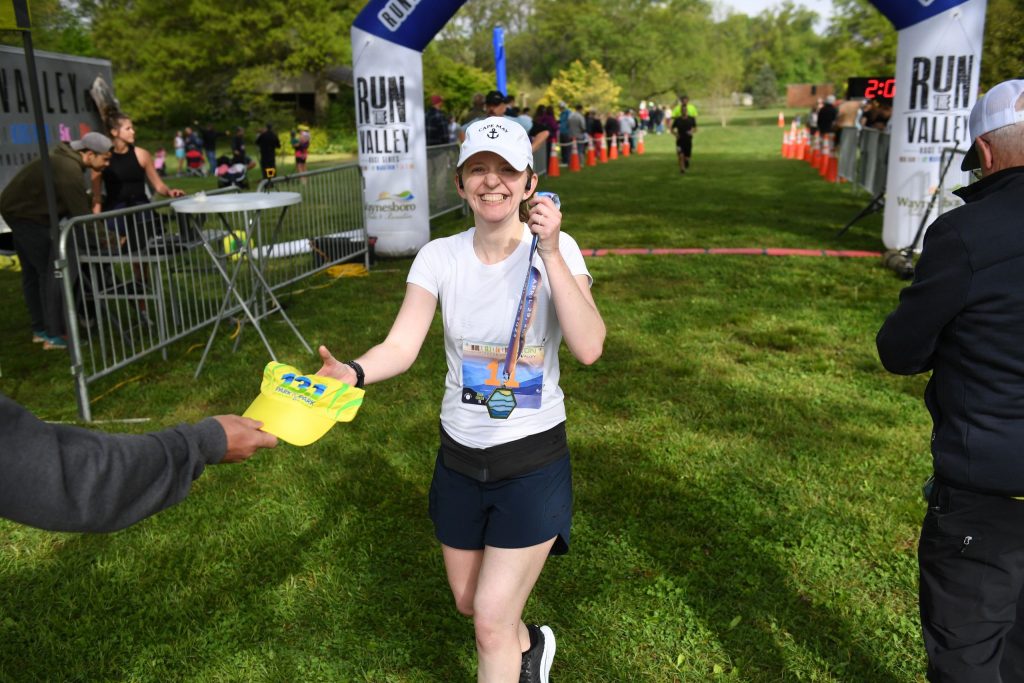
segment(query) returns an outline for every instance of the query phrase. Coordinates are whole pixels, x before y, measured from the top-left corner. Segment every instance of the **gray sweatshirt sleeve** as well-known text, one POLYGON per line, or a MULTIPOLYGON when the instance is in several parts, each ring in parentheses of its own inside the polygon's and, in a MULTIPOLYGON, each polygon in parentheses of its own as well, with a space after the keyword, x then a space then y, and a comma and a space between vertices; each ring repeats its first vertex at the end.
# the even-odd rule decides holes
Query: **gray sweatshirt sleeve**
POLYGON ((109 532, 129 526, 184 499, 207 464, 218 463, 224 456, 227 445, 224 430, 216 420, 208 418, 194 425, 184 425, 143 435, 115 434, 44 422, 0 392, 0 517, 44 529, 56 531, 109 532))

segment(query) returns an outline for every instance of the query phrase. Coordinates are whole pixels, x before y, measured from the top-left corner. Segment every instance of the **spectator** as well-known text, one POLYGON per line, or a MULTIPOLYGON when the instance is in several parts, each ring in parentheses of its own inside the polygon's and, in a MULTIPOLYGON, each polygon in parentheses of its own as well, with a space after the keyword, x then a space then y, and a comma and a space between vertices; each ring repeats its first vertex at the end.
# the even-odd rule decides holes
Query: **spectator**
MULTIPOLYGON (((493 90, 488 93, 484 100, 484 115, 478 118, 483 118, 495 116, 505 116, 507 108, 507 104, 505 95, 499 91, 493 90)), ((469 119, 461 128, 459 132, 459 143, 465 138, 465 131, 469 124, 479 119, 469 119)))
POLYGON ((185 143, 185 151, 194 150, 202 150, 202 143, 198 134, 190 127, 186 127, 184 139, 185 143))
POLYGON ((537 107, 537 113, 534 119, 534 125, 530 132, 532 137, 539 134, 542 130, 547 131, 548 134, 545 139, 545 159, 549 159, 551 155, 551 148, 557 138, 559 127, 551 106, 541 105, 537 107))
POLYGON ((587 136, 587 125, 585 117, 583 113, 583 105, 578 102, 570 113, 568 120, 568 128, 570 140, 570 153, 571 151, 571 142, 575 141, 578 154, 582 157, 585 151, 587 136))
POLYGON ((178 165, 176 177, 180 177, 184 173, 185 159, 185 139, 181 130, 176 132, 173 144, 178 165))
POLYGON ((122 529, 183 500, 189 494, 192 484, 209 464, 242 462, 257 450, 276 446, 277 438, 260 430, 261 422, 233 415, 223 415, 145 435, 113 434, 44 422, 0 392, 0 424, 4 425, 5 446, 0 452, 0 462, 4 475, 0 480, 0 517, 50 531, 110 532, 122 529))
POLYGON ((634 137, 637 127, 636 120, 633 115, 632 109, 628 109, 621 116, 619 120, 619 130, 621 135, 624 139, 628 139, 629 143, 631 149, 635 149, 635 144, 634 137))
POLYGON ((154 167, 161 179, 166 177, 166 149, 160 146, 155 153, 154 158, 154 167))
POLYGON ((834 123, 838 114, 838 111, 835 105, 836 99, 835 95, 829 94, 825 99, 824 103, 818 113, 818 117, 817 121, 819 133, 824 134, 833 132, 834 123))
MULTIPOLYGON (((260 163, 262 175, 264 179, 272 177, 276 174, 276 158, 277 150, 281 148, 281 142, 273 127, 272 123, 268 122, 260 132, 255 142, 260 154, 260 163)), ((244 148, 241 156, 244 156, 244 148)))
POLYGON ((660 135, 664 133, 664 120, 665 112, 662 107, 651 102, 650 104, 651 112, 651 126, 655 133, 660 135))
POLYGON ((934 473, 918 546, 920 619, 928 662, 927 680, 946 683, 1013 682, 1024 680, 1024 594, 1024 544, 1020 543, 1024 520, 1024 478, 1020 450, 1024 435, 1024 352, 1019 335, 1024 326, 1024 215, 1020 208, 1024 190, 1024 80, 1000 82, 975 103, 968 120, 972 144, 960 168, 980 171, 981 180, 954 191, 966 204, 942 214, 928 229, 912 283, 899 294, 899 304, 882 325, 876 340, 879 357, 888 371, 903 375, 931 372, 924 398, 933 423, 930 441, 934 473))
POLYGON ((201 136, 204 153, 209 165, 209 172, 212 176, 216 167, 216 153, 217 139, 221 136, 220 132, 216 130, 213 124, 209 123, 203 131, 201 136))
POLYGON ((448 135, 448 115, 441 108, 443 101, 442 96, 435 94, 430 97, 430 105, 425 113, 425 121, 426 143, 429 146, 446 144, 450 142, 448 135))
POLYGON ((559 131, 559 140, 561 147, 562 159, 561 166, 568 166, 570 151, 571 153, 570 145, 572 137, 569 128, 569 119, 571 111, 567 103, 563 101, 559 102, 560 112, 558 117, 559 131))
POLYGON ((824 100, 821 98, 817 98, 816 104, 811 107, 808 118, 808 127, 810 135, 813 136, 818 130, 818 120, 820 111, 824 104, 824 100))
POLYGON ((471 108, 465 117, 461 120, 461 125, 464 126, 473 121, 483 118, 487 116, 487 112, 485 108, 485 95, 481 93, 475 93, 472 99, 471 108))
POLYGON ((232 138, 231 147, 232 155, 236 157, 242 157, 246 156, 246 150, 244 137, 245 133, 244 127, 238 126, 235 130, 234 136, 232 138))
MULTIPOLYGON (((31 323, 32 341, 43 344, 45 350, 66 348, 62 284, 54 278, 55 246, 51 239, 51 229, 41 159, 35 159, 23 167, 9 182, 0 194, 0 214, 12 231, 15 249, 20 260, 22 288, 31 323)), ((109 165, 113 143, 108 137, 97 132, 89 132, 80 139, 69 143, 61 142, 50 153, 50 162, 56 196, 58 219, 90 214, 90 197, 86 191, 83 174, 85 170, 101 171, 109 165)))
POLYGON ((604 131, 607 141, 608 150, 611 151, 612 146, 618 147, 619 142, 618 137, 620 133, 619 117, 622 115, 620 111, 617 116, 615 113, 610 113, 606 119, 604 125, 604 131))
POLYGON ((296 173, 304 173, 307 169, 307 163, 311 138, 309 127, 304 124, 299 124, 297 132, 293 131, 291 142, 294 151, 295 159, 296 173))

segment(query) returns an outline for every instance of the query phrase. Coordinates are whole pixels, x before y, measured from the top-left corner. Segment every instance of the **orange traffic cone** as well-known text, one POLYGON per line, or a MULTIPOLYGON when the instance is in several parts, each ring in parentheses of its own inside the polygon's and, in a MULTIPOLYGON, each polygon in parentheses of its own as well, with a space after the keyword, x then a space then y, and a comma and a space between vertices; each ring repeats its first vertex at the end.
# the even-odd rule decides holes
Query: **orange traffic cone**
POLYGON ((809 135, 808 130, 804 129, 800 131, 797 154, 797 158, 801 160, 807 160, 809 153, 809 135))
POLYGON ((816 131, 811 141, 811 153, 809 159, 807 159, 812 167, 815 168, 819 167, 820 159, 821 139, 820 132, 816 131))
POLYGON ((778 115, 778 127, 781 127, 780 128, 785 126, 785 122, 784 113, 780 111, 778 115))
POLYGON ((559 158, 559 144, 552 140, 550 147, 550 152, 548 164, 548 177, 560 177, 559 158))
POLYGON ((839 155, 836 149, 836 133, 828 133, 828 158, 825 163, 825 170, 824 174, 825 178, 828 182, 839 182, 839 155))
POLYGON ((598 156, 600 163, 607 163, 608 159, 608 154, 606 141, 603 133, 601 134, 595 134, 595 143, 598 147, 600 151, 598 156))
POLYGON ((611 137, 610 156, 611 160, 618 160, 618 134, 616 134, 611 137))
POLYGON ((630 135, 623 135, 622 144, 622 156, 626 157, 630 156, 630 135))
POLYGON ((831 155, 831 143, 830 134, 824 134, 822 141, 822 148, 818 168, 819 175, 824 178, 826 175, 829 163, 829 158, 831 155))
POLYGON ((596 161, 596 154, 594 148, 594 142, 593 137, 588 137, 587 144, 586 159, 585 164, 588 166, 595 166, 597 162, 596 161))
POLYGON ((644 132, 642 129, 638 134, 637 149, 636 151, 638 155, 642 155, 645 153, 644 140, 644 132))
POLYGON ((580 159, 577 145, 577 141, 573 138, 570 155, 569 170, 573 172, 578 172, 581 170, 580 159))
POLYGON ((789 133, 784 131, 783 135, 782 150, 782 156, 787 159, 792 158, 792 145, 790 135, 789 133))

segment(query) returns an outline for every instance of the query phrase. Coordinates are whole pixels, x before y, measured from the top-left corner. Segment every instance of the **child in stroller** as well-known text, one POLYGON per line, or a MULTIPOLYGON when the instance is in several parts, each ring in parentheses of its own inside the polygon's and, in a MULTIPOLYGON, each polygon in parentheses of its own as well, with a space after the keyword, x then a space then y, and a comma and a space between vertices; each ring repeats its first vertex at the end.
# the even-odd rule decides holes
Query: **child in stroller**
POLYGON ((231 157, 223 156, 217 157, 217 167, 215 172, 218 177, 218 187, 235 186, 247 190, 249 186, 247 175, 247 171, 255 167, 255 163, 247 156, 237 152, 231 157))
POLYGON ((201 177, 205 176, 204 166, 205 160, 201 150, 194 147, 189 147, 185 153, 185 157, 187 165, 187 175, 201 177))

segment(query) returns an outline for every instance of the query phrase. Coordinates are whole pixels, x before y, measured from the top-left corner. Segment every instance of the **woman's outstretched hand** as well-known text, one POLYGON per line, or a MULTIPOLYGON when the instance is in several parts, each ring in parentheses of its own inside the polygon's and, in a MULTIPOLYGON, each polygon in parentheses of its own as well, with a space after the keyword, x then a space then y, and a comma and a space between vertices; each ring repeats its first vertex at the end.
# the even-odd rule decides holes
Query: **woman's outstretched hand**
POLYGON ((323 363, 321 367, 315 374, 322 376, 329 377, 350 383, 354 383, 354 372, 351 367, 337 360, 324 345, 320 345, 318 349, 319 354, 323 363), (347 382, 351 378, 353 382, 347 382))

